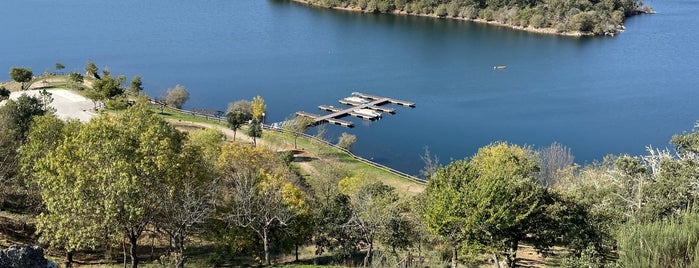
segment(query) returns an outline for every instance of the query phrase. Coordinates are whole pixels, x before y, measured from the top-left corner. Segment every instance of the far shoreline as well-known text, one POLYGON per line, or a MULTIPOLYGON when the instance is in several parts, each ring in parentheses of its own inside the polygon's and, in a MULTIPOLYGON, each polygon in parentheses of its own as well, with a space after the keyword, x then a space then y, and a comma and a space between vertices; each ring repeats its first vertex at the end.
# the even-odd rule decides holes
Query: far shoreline
MULTIPOLYGON (((431 18, 444 19, 457 20, 473 22, 509 28, 511 29, 534 33, 572 37, 593 36, 598 36, 591 32, 567 31, 560 32, 556 29, 551 27, 541 28, 536 28, 528 26, 526 27, 503 23, 494 20, 490 21, 478 18, 474 19, 470 19, 461 17, 439 16, 432 14, 420 14, 410 13, 400 10, 394 10, 383 14, 388 14, 412 16, 427 17, 431 18)), ((368 13, 372 13, 355 6, 343 7, 329 7, 313 3, 308 0, 292 0, 290 1, 314 7, 355 12, 368 13)), ((625 31, 625 26, 621 25, 619 30, 613 34, 606 34, 609 35, 614 36, 625 31)))

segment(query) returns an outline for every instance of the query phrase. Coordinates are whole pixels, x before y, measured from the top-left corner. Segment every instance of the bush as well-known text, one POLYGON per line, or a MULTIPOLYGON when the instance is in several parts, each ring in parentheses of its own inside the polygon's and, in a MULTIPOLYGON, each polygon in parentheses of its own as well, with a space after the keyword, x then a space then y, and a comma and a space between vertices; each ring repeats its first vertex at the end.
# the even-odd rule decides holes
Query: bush
POLYGON ((539 14, 534 14, 529 20, 529 25, 536 28, 542 28, 546 26, 546 22, 544 17, 543 16, 539 14))
POLYGON ((459 4, 453 1, 446 5, 446 7, 447 15, 450 17, 457 17, 459 14, 459 4))
POLYGON ((437 16, 441 17, 445 17, 448 13, 447 14, 447 9, 446 5, 442 4, 440 4, 436 9, 434 13, 437 16))
POLYGON ((570 22, 570 26, 569 29, 574 31, 589 32, 593 30, 595 25, 592 14, 585 12, 582 13, 574 14, 570 22))
POLYGON ((699 222, 699 214, 695 213, 686 213, 674 219, 657 221, 648 223, 629 223, 622 229, 618 236, 618 240, 620 252, 619 261, 625 267, 695 267, 699 266, 699 222))

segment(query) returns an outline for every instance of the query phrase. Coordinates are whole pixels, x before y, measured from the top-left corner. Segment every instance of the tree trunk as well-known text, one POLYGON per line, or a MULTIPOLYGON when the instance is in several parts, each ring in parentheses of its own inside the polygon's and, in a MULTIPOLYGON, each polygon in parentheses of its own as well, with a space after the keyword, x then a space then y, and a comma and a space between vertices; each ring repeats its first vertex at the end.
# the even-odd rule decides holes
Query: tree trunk
POLYGON ((137 242, 138 236, 134 235, 130 235, 129 240, 130 248, 130 252, 129 252, 131 259, 131 268, 137 268, 139 260, 137 254, 137 242))
POLYGON ((269 246, 267 230, 263 230, 263 244, 265 261, 267 265, 271 265, 271 262, 269 256, 269 246))
POLYGON ((299 262, 299 247, 298 243, 296 243, 295 248, 295 262, 299 262))
POLYGON ((175 239, 175 243, 177 244, 176 249, 176 267, 179 268, 184 268, 185 260, 184 238, 180 233, 175 239))
POLYGON ((70 251, 68 251, 67 254, 67 259, 65 264, 66 268, 70 268, 72 267, 73 259, 74 252, 70 251))
POLYGON ((122 242, 123 258, 123 267, 126 268, 127 268, 127 260, 126 245, 125 238, 122 238, 122 242))
POLYGON ((514 241, 511 248, 511 252, 512 253, 508 254, 509 267, 513 268, 516 266, 517 256, 518 245, 518 241, 514 241))
POLYGON ((457 247, 455 244, 453 247, 452 255, 451 266, 452 268, 456 268, 457 266, 458 256, 457 247))
POLYGON ((233 141, 237 140, 236 139, 237 130, 234 130, 234 134, 233 141))
POLYGON ((493 253, 493 259, 498 268, 501 268, 501 265, 497 254, 495 253, 493 253))
POLYGON ((373 242, 370 242, 369 245, 369 247, 366 254, 364 259, 364 263, 363 266, 366 267, 369 265, 373 249, 373 242))

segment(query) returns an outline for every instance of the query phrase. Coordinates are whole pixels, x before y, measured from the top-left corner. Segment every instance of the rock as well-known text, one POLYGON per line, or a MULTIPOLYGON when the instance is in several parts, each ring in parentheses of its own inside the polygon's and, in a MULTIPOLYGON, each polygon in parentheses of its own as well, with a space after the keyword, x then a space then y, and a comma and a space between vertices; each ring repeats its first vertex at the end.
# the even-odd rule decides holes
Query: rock
POLYGON ((36 268, 59 267, 54 263, 47 260, 44 256, 43 249, 37 246, 16 246, 16 245, 0 251, 0 267, 5 268, 36 268))

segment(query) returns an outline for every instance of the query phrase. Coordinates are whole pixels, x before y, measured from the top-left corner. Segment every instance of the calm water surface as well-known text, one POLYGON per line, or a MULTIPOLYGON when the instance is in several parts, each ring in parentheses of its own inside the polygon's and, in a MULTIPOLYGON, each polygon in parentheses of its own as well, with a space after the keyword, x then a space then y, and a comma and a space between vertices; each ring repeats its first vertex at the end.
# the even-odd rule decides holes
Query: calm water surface
POLYGON ((361 14, 306 7, 286 1, 222 0, 179 1, 151 0, 94 1, 4 0, 0 5, 0 69, 15 66, 31 67, 36 74, 53 70, 54 63, 61 62, 69 69, 82 72, 86 62, 91 59, 101 68, 108 66, 113 74, 142 75, 147 93, 156 96, 180 83, 192 93, 186 108, 225 109, 228 102, 262 95, 268 105, 268 122, 280 121, 299 110, 321 113, 316 107, 321 104, 338 105, 336 101, 354 91, 358 91, 417 102, 416 109, 398 108, 398 113, 371 123, 351 118, 358 126, 351 129, 328 125, 329 136, 337 137, 343 130, 358 136, 354 151, 367 158, 416 175, 422 165, 419 156, 426 145, 445 162, 472 155, 480 147, 497 140, 539 146, 558 141, 572 148, 578 163, 588 162, 610 153, 642 154, 647 144, 665 148, 671 135, 691 128, 698 118, 699 45, 699 2, 686 0, 648 1, 659 13, 629 18, 626 32, 614 38, 575 38, 543 35, 466 22, 404 16, 361 14), (493 65, 508 65, 507 70, 493 71, 493 65))

